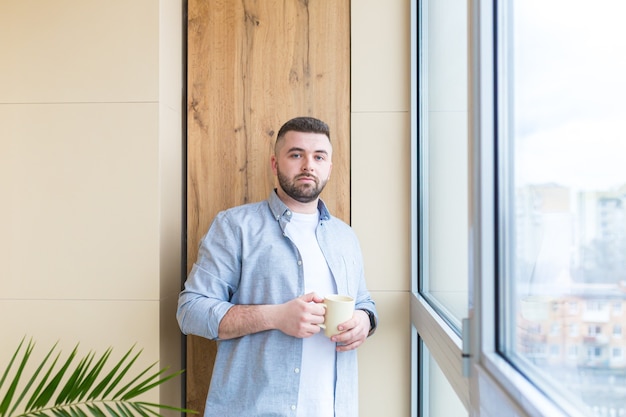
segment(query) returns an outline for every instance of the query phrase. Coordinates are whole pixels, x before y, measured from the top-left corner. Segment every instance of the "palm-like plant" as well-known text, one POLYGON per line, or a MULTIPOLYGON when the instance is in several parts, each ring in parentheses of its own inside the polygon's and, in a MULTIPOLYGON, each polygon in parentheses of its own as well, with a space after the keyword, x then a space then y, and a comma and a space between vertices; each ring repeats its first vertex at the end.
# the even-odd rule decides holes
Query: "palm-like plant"
POLYGON ((162 409, 195 414, 197 412, 177 407, 140 401, 138 396, 182 374, 183 370, 167 374, 167 368, 156 371, 151 371, 157 363, 151 365, 134 377, 128 374, 141 352, 134 353, 134 346, 104 375, 103 371, 113 351, 110 347, 97 361, 95 353, 91 352, 77 362, 73 371, 69 371, 78 353, 77 346, 63 363, 59 361, 60 353, 55 354, 57 343, 52 347, 43 360, 35 369, 30 377, 25 377, 25 371, 34 347, 32 339, 24 346, 24 338, 19 345, 0 379, 0 417, 101 417, 162 416, 158 411, 162 409), (15 362, 22 351, 21 361, 15 362), (15 363, 18 367, 13 371, 15 363), (5 390, 5 381, 8 385, 5 390), (9 378, 11 371, 13 376, 9 378))

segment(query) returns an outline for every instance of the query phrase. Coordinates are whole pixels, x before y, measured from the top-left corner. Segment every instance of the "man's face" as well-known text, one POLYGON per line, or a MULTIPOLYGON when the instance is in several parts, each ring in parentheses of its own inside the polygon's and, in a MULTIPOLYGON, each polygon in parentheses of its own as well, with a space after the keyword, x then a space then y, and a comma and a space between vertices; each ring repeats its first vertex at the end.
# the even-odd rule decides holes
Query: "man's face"
POLYGON ((324 134, 289 131, 284 136, 271 160, 273 172, 277 176, 280 187, 287 196, 301 203, 308 203, 316 200, 328 181, 332 168, 332 148, 328 137, 324 134))

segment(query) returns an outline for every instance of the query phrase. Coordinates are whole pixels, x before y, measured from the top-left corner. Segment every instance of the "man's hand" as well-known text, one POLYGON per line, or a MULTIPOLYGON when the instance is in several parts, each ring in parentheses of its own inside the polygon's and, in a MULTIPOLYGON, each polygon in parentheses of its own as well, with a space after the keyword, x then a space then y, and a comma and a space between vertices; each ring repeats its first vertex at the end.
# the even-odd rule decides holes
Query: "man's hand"
POLYGON ((338 328, 342 333, 335 335, 330 339, 338 344, 336 350, 339 352, 347 351, 355 349, 365 342, 370 330, 370 322, 368 314, 362 310, 355 310, 353 317, 349 320, 339 325, 338 328))
POLYGON ((218 337, 223 340, 236 338, 263 331, 277 329, 290 336, 302 338, 309 337, 319 332, 321 328, 317 325, 324 322, 325 308, 320 304, 324 299, 312 292, 282 304, 274 305, 236 305, 230 308, 220 323, 218 337))
POLYGON ((314 293, 309 293, 277 306, 277 308, 272 314, 276 314, 273 319, 277 329, 288 335, 299 338, 304 338, 312 336, 322 330, 319 326, 324 320, 325 308, 321 305, 323 298, 314 293))

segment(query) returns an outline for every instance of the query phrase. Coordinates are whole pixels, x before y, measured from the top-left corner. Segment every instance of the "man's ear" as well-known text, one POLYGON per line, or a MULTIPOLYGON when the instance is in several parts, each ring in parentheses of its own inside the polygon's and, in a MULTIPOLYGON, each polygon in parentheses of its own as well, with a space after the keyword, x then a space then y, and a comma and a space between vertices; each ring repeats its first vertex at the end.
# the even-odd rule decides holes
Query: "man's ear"
POLYGON ((277 160, 275 155, 272 155, 270 159, 270 162, 272 170, 275 176, 277 175, 277 160))

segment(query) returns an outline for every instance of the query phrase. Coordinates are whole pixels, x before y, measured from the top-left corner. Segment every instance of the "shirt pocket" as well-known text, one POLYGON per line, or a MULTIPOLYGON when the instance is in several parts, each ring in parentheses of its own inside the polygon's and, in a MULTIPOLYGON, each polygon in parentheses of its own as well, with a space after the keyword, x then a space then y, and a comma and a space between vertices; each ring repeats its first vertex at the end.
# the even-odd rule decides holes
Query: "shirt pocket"
POLYGON ((336 281, 337 289, 338 294, 348 295, 356 299, 358 293, 361 270, 357 257, 341 256, 338 263, 336 281))

